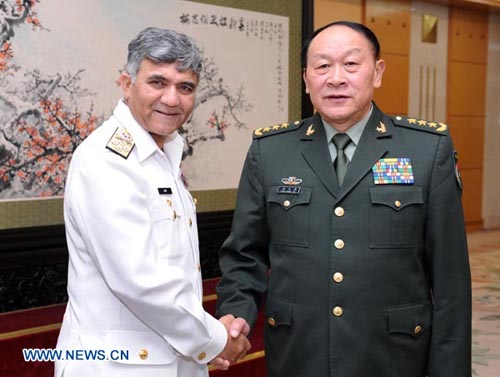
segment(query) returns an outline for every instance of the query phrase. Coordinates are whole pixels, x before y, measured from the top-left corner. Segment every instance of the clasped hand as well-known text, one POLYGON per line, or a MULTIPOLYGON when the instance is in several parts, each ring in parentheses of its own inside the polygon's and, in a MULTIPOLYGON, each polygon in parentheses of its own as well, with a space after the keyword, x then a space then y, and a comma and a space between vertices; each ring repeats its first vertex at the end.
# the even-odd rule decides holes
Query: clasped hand
POLYGON ((219 319, 224 325, 228 333, 228 340, 224 349, 215 359, 210 362, 210 364, 221 370, 226 370, 236 362, 244 357, 250 349, 251 345, 247 337, 250 331, 250 327, 244 318, 236 318, 232 315, 225 315, 219 319))

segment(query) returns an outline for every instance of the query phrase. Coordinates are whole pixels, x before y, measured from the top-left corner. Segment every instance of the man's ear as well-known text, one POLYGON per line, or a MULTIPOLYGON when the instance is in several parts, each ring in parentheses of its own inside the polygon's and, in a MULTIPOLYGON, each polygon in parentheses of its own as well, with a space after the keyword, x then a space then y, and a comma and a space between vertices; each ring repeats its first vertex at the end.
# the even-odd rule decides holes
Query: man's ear
POLYGON ((123 94, 123 98, 127 101, 129 99, 130 95, 131 88, 133 84, 132 82, 132 78, 124 69, 120 74, 119 78, 118 79, 118 84, 122 89, 123 94))
POLYGON ((309 94, 308 83, 307 84, 306 68, 303 68, 303 78, 305 85, 305 93, 308 94, 309 94))
POLYGON ((381 86, 382 82, 382 77, 385 70, 385 61, 381 59, 375 62, 375 72, 373 85, 375 88, 379 88, 381 86))

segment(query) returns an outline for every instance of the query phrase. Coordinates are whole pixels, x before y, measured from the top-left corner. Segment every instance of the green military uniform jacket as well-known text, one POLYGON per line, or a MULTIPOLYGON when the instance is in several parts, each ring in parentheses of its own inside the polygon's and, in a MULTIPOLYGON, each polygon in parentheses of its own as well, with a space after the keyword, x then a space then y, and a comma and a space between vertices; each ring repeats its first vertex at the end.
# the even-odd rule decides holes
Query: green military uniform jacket
POLYGON ((260 307, 265 302, 265 348, 269 377, 471 377, 471 282, 461 200, 461 185, 452 144, 446 125, 403 117, 387 117, 375 106, 350 163, 342 187, 338 186, 321 120, 318 115, 301 121, 256 130, 243 168, 231 233, 221 248, 220 264, 223 275, 218 286, 218 315, 231 314, 245 318, 253 327, 260 307), (397 165, 409 158, 403 178, 392 176, 392 183, 386 183, 371 169, 375 164, 404 173, 397 165))

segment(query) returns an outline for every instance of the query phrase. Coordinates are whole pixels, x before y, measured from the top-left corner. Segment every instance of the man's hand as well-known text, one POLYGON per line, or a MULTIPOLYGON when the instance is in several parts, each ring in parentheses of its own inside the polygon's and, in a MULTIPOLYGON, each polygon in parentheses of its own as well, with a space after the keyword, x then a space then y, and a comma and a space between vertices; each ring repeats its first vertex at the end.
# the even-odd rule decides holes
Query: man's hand
POLYGON ((247 337, 250 331, 250 327, 246 320, 240 317, 236 318, 233 315, 229 314, 220 318, 219 321, 223 323, 230 334, 232 338, 237 338, 241 333, 247 337))
POLYGON ((228 333, 228 340, 226 346, 219 356, 212 360, 210 363, 219 369, 226 370, 233 364, 244 357, 251 347, 251 345, 247 338, 250 331, 250 327, 244 318, 236 318, 231 315, 225 315, 219 319, 225 326, 228 333))

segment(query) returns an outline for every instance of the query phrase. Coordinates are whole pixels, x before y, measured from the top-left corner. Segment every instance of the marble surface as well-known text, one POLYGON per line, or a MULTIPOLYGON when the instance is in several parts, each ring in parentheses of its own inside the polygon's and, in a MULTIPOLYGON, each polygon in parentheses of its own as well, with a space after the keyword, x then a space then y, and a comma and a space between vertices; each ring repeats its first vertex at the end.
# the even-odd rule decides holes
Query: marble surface
POLYGON ((485 231, 469 233, 468 238, 472 280, 473 313, 472 318, 472 358, 473 376, 486 377, 500 377, 500 230, 495 231, 485 231))

